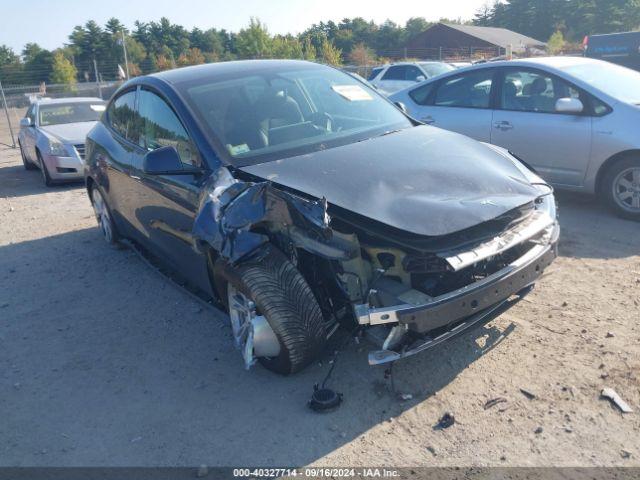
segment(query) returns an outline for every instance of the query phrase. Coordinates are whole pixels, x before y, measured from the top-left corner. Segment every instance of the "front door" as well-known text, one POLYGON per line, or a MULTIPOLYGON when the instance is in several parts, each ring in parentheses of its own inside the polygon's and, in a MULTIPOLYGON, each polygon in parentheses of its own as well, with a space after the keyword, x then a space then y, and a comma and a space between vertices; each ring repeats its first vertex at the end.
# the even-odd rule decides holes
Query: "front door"
POLYGON ((194 250, 192 230, 199 203, 199 196, 203 176, 195 174, 181 175, 151 175, 144 172, 142 167, 145 154, 157 148, 171 146, 176 148, 184 165, 200 167, 201 163, 199 155, 185 128, 167 102, 155 92, 141 88, 138 95, 138 113, 140 130, 138 134, 139 148, 133 156, 130 174, 132 181, 136 183, 135 195, 132 200, 135 204, 134 215, 144 234, 146 240, 157 254, 188 280, 209 293, 209 280, 207 269, 206 258, 194 250))
POLYGON ((559 98, 573 97, 581 99, 587 109, 588 102, 583 93, 565 81, 542 71, 514 67, 506 69, 502 78, 497 110, 494 111, 491 135, 491 143, 506 148, 534 168, 547 180, 558 185, 578 186, 582 185, 591 152, 591 128, 592 120, 587 111, 579 114, 556 113, 555 104, 559 98))

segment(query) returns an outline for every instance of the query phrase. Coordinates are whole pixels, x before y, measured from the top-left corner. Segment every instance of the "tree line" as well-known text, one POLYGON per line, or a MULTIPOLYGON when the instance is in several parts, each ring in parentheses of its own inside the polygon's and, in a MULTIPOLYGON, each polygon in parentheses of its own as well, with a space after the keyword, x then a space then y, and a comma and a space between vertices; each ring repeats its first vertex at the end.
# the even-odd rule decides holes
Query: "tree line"
MULTIPOLYGON (((109 19, 103 26, 92 20, 73 28, 64 47, 51 51, 29 42, 19 54, 4 45, 0 45, 0 80, 5 84, 36 84, 40 82, 73 84, 78 81, 95 81, 97 77, 109 80, 117 78, 119 65, 133 76, 177 67, 211 62, 252 58, 287 58, 304 59, 338 65, 348 62, 364 66, 383 61, 387 52, 402 49, 409 39, 434 24, 422 17, 410 18, 403 26, 388 20, 380 24, 359 17, 338 22, 331 21, 314 24, 298 35, 272 35, 260 20, 252 18, 247 26, 236 32, 213 28, 205 30, 194 28, 189 30, 164 18, 156 22, 135 22, 131 31, 116 18, 109 19), (128 53, 128 64, 124 61, 123 39, 128 53)), ((485 4, 468 24, 507 28, 541 40, 550 39, 550 52, 561 51, 566 42, 581 42, 583 35, 631 30, 640 25, 640 0, 497 0, 492 4, 485 4)), ((439 19, 445 23, 464 23, 459 19, 439 19)))

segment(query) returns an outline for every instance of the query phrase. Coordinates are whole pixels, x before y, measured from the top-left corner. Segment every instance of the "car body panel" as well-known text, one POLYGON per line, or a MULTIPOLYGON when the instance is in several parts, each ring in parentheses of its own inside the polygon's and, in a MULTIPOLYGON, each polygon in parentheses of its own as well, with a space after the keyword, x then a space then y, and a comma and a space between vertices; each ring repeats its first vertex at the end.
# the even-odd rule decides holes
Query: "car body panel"
POLYGON ((540 193, 528 184, 526 179, 510 160, 496 153, 489 148, 466 137, 440 129, 422 126, 407 129, 366 141, 309 154, 241 168, 245 172, 319 198, 325 197, 329 203, 399 229, 420 235, 433 236, 448 234, 491 219, 535 199, 540 193))
POLYGON ((432 62, 427 61, 425 62, 400 62, 382 66, 378 74, 368 79, 371 84, 384 94, 388 95, 414 85, 420 81, 416 76, 415 80, 413 75, 409 80, 391 79, 384 79, 385 75, 392 67, 409 67, 421 72, 423 79, 427 79, 434 78, 435 76, 426 71, 420 64, 438 64, 450 66, 452 69, 456 68, 451 65, 443 62, 431 61, 432 62))

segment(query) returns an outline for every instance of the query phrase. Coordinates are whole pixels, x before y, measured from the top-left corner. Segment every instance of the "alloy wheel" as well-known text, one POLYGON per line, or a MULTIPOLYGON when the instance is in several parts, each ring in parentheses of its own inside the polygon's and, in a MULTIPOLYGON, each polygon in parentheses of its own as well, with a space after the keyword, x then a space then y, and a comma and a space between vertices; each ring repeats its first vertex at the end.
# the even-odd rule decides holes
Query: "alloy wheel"
POLYGON ((622 170, 615 178, 613 184, 613 197, 617 205, 624 210, 631 213, 636 213, 640 212, 640 166, 634 166, 622 170))
POLYGON ((108 243, 113 243, 113 228, 111 218, 105 202, 101 194, 98 189, 93 189, 93 206, 97 221, 100 228, 105 239, 108 243))

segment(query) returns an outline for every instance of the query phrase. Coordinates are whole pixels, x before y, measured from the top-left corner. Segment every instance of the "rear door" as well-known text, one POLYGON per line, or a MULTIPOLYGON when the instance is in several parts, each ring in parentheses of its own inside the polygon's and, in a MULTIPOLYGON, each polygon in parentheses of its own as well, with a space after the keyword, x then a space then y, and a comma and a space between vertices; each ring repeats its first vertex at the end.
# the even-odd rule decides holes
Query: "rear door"
POLYGON ((109 130, 110 134, 103 137, 103 141, 96 148, 95 158, 100 172, 104 177, 100 180, 101 185, 105 188, 108 201, 119 227, 123 229, 128 236, 135 233, 134 226, 130 223, 129 200, 131 193, 131 186, 129 180, 129 172, 133 150, 136 144, 135 127, 136 92, 135 88, 120 93, 111 101, 106 112, 104 122, 109 130))
POLYGON ((496 68, 484 68, 446 77, 438 82, 425 84, 408 93, 412 99, 411 114, 420 121, 463 134, 480 141, 489 142, 491 137, 492 99, 493 80, 496 68))
POLYGON ((592 120, 588 110, 590 102, 586 94, 563 79, 541 70, 517 67, 510 67, 503 70, 499 80, 500 85, 496 109, 494 113, 491 134, 491 143, 508 149, 534 168, 545 178, 552 183, 571 186, 578 186, 582 185, 591 152, 591 128, 592 120), (556 113, 555 106, 557 99, 568 97, 580 98, 586 110, 579 114, 556 113))
POLYGON ((138 107, 138 147, 133 154, 130 175, 135 188, 132 198, 134 216, 144 234, 145 240, 152 249, 175 270, 204 290, 209 292, 209 281, 205 257, 194 250, 191 233, 198 207, 199 195, 204 176, 195 174, 181 175, 149 175, 143 171, 143 160, 147 152, 166 146, 172 146, 176 148, 184 165, 192 167, 202 167, 201 158, 185 127, 173 109, 160 93, 143 87, 139 90, 138 107))
POLYGON ((407 87, 414 82, 407 81, 407 75, 411 75, 411 68, 414 68, 419 74, 423 74, 416 68, 409 65, 392 65, 386 70, 379 81, 377 82, 379 89, 388 94, 393 93, 407 87))

